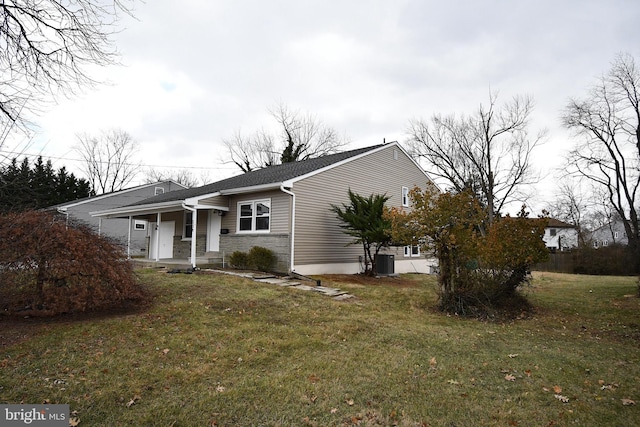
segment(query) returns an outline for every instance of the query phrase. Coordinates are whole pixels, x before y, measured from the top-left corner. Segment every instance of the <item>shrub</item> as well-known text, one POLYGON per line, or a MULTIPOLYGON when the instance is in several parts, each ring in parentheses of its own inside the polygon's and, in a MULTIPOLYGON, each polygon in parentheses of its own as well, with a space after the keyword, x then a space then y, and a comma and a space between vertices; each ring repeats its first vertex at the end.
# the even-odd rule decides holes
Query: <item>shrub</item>
POLYGON ((234 268, 241 269, 245 269, 249 268, 264 271, 272 271, 277 260, 277 256, 270 250, 264 247, 254 246, 249 252, 249 253, 238 251, 233 252, 229 260, 230 265, 234 268))
POLYGON ((234 268, 240 269, 244 269, 249 268, 250 263, 249 262, 249 257, 247 253, 239 251, 234 251, 230 257, 229 261, 230 265, 234 268))
POLYGON ((257 246, 251 248, 248 255, 249 261, 251 266, 256 269, 262 271, 272 271, 277 259, 276 255, 270 250, 266 248, 257 246))
POLYGON ((125 258, 121 247, 105 237, 98 236, 85 224, 68 224, 65 218, 46 212, 27 211, 20 213, 12 213, 0 216, 0 308, 5 315, 18 312, 22 314, 49 315, 99 310, 118 307, 127 302, 141 302, 145 295, 134 274, 132 265, 125 258))

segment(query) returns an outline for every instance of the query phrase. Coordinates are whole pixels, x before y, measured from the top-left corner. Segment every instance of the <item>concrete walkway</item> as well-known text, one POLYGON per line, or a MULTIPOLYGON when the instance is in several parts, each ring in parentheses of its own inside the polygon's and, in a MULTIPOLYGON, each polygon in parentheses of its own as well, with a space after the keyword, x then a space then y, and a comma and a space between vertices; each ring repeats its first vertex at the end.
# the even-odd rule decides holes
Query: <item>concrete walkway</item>
POLYGON ((237 276, 251 279, 257 282, 271 284, 283 287, 288 287, 301 290, 317 292, 324 295, 331 297, 335 300, 341 301, 354 298, 354 296, 338 289, 314 285, 313 286, 305 284, 300 280, 290 276, 280 277, 273 275, 262 273, 240 272, 212 269, 204 269, 201 271, 207 271, 237 276))

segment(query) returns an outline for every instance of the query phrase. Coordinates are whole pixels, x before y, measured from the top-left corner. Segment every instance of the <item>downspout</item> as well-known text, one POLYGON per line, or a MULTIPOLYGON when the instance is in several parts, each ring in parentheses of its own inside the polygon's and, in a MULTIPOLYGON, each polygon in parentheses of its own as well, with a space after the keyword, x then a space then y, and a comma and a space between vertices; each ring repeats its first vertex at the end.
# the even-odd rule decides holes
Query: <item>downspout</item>
POLYGON ((160 236, 161 230, 160 226, 161 222, 161 213, 157 211, 156 228, 157 226, 156 233, 156 242, 155 261, 159 263, 159 258, 160 242, 161 234, 160 236))
POLYGON ((197 209, 187 206, 183 201, 182 205, 183 209, 187 210, 192 212, 192 233, 190 251, 192 268, 195 269, 196 267, 196 249, 197 231, 196 233, 197 227, 197 209))
POLYGON ((294 193, 284 187, 284 185, 281 185, 280 188, 281 191, 286 194, 291 195, 292 199, 291 220, 291 231, 290 236, 291 240, 290 255, 290 272, 295 272, 294 253, 295 232, 296 202, 295 204, 296 199, 294 193))
POLYGON ((132 217, 133 216, 129 215, 128 220, 128 228, 127 247, 127 259, 131 259, 130 249, 131 239, 132 218, 132 217))
POLYGON ((69 214, 67 210, 65 209, 58 208, 56 209, 58 213, 66 215, 65 216, 65 229, 68 229, 69 221, 69 214))

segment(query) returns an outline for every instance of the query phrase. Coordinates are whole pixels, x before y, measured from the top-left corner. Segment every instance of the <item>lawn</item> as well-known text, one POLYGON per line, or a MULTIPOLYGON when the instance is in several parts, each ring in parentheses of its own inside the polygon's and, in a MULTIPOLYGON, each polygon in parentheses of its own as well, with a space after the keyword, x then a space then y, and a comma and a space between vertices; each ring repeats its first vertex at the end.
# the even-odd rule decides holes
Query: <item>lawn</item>
POLYGON ((365 281, 345 276, 323 276, 323 285, 341 288, 356 297, 341 302, 317 293, 269 285, 223 274, 170 274, 148 268, 139 272, 155 296, 153 304, 141 312, 67 318, 45 321, 38 319, 0 320, 0 403, 68 403, 82 426, 569 426, 640 426, 640 299, 636 298, 637 278, 578 276, 538 273, 526 292, 536 311, 511 322, 483 322, 444 315, 435 311, 435 277, 419 275, 365 281))

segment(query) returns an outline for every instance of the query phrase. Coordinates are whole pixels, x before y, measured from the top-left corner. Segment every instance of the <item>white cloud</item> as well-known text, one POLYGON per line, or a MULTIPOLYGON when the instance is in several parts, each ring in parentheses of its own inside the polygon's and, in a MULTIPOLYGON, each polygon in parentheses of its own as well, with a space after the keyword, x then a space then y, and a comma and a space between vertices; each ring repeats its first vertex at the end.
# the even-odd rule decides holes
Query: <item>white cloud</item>
POLYGON ((490 87, 506 98, 519 94, 531 94, 537 102, 532 128, 548 127, 550 142, 540 150, 540 167, 558 162, 562 150, 574 144, 559 126, 559 114, 568 97, 582 95, 593 78, 608 68, 609 62, 618 51, 628 51, 639 59, 640 4, 621 0, 603 1, 462 1, 450 2, 414 0, 394 1, 251 1, 156 0, 137 4, 136 19, 125 19, 126 30, 118 34, 116 42, 125 66, 100 71, 114 83, 62 102, 38 120, 42 131, 39 143, 50 156, 61 156, 68 153, 77 131, 94 132, 113 125, 125 129, 142 143, 144 161, 150 164, 219 168, 219 176, 236 172, 230 165, 220 165, 225 153, 221 141, 240 129, 248 133, 271 124, 268 109, 280 101, 311 113, 350 137, 356 147, 397 139, 403 141, 408 119, 440 113, 469 113, 487 100, 490 87))

